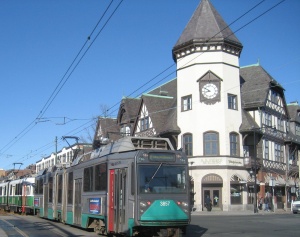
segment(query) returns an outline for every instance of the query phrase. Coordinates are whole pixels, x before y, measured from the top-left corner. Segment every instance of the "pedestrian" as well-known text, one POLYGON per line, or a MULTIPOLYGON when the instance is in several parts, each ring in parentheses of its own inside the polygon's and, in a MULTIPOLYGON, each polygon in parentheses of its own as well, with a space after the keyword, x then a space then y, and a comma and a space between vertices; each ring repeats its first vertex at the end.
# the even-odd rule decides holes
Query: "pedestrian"
POLYGON ((217 195, 215 195, 214 200, 214 206, 217 206, 218 204, 218 199, 219 199, 217 195))
POLYGON ((209 196, 210 195, 207 195, 205 201, 205 206, 207 209, 207 211, 211 211, 212 209, 212 202, 209 196))
POLYGON ((263 203, 264 201, 263 197, 260 197, 259 202, 259 210, 262 210, 263 203))
POLYGON ((265 207, 264 211, 265 211, 269 212, 269 199, 268 194, 265 198, 265 207))

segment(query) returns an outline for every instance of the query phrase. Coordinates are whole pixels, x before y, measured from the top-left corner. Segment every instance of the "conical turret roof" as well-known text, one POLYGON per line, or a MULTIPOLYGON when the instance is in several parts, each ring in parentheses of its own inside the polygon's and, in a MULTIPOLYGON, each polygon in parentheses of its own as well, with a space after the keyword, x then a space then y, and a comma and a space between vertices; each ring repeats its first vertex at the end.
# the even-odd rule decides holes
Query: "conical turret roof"
POLYGON ((175 45, 173 49, 173 53, 179 49, 185 48, 190 45, 200 44, 213 43, 220 42, 229 44, 242 50, 242 45, 223 19, 210 2, 209 0, 202 0, 195 11, 180 37, 175 45))

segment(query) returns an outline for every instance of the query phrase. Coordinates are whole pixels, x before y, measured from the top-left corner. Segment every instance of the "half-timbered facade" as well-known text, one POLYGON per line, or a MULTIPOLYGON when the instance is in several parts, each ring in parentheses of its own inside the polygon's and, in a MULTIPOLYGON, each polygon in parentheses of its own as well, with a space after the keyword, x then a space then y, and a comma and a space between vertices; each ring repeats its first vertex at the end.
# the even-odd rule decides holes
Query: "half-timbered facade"
MULTIPOLYGON (((240 131, 243 136, 243 146, 244 152, 250 159, 248 168, 252 175, 257 174, 257 189, 258 197, 264 197, 268 195, 274 196, 273 200, 273 207, 278 208, 286 208, 290 207, 290 202, 294 194, 291 189, 291 184, 296 182, 297 177, 290 175, 288 170, 289 158, 289 143, 286 139, 289 131, 289 114, 285 100, 284 94, 284 90, 280 84, 274 79, 258 64, 241 68, 240 72, 242 81, 242 98, 244 118, 240 131)), ((253 191, 253 185, 250 185, 248 190, 251 194, 253 191)))

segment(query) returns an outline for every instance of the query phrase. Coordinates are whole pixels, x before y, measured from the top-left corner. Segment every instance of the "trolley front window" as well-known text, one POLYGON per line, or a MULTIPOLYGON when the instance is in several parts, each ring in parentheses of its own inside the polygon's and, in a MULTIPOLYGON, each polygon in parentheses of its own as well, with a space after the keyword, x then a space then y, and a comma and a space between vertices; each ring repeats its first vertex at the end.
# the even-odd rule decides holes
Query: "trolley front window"
POLYGON ((161 164, 141 165, 138 166, 138 178, 139 192, 142 193, 175 193, 173 194, 180 193, 187 193, 186 180, 186 166, 171 166, 166 164, 160 163, 161 164))

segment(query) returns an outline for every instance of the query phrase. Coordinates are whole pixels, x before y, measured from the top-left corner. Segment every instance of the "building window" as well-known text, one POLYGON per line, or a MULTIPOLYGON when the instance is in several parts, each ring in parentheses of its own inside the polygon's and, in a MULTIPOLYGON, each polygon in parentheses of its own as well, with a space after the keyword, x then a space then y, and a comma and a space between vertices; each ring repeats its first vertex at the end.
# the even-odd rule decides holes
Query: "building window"
POLYGON ((186 134, 184 135, 183 136, 183 149, 184 153, 188 156, 192 156, 193 154, 193 147, 192 134, 186 134))
POLYGON ((270 141, 266 140, 264 142, 264 159, 269 160, 269 142, 270 141))
POLYGON ((265 113, 265 125, 270 126, 272 126, 272 117, 270 113, 265 113))
POLYGON ((277 143, 275 143, 275 161, 278 162, 283 162, 283 146, 277 143))
POLYGON ((187 95, 189 96, 182 97, 182 102, 181 109, 182 107, 181 111, 187 111, 192 109, 192 95, 187 95))
POLYGON ((277 92, 273 91, 271 91, 271 100, 274 104, 278 104, 279 100, 279 96, 277 92))
POLYGON ((145 118, 141 118, 140 121, 140 130, 143 131, 149 129, 149 117, 143 117, 145 118))
POLYGON ((278 118, 277 121, 277 130, 282 131, 284 131, 284 120, 283 120, 280 118, 278 118))
POLYGON ((228 94, 228 109, 238 110, 237 109, 237 96, 232 94, 228 94))
POLYGON ((236 133, 230 133, 230 155, 233 156, 239 156, 239 135, 236 133))
POLYGON ((243 186, 239 184, 230 184, 230 189, 231 203, 232 205, 237 204, 242 204, 242 201, 243 197, 242 199, 243 186))
POLYGON ((120 132, 122 137, 129 136, 130 136, 131 132, 130 126, 124 125, 126 126, 121 127, 120 132))
POLYGON ((300 125, 296 124, 295 129, 295 134, 298 136, 300 136, 300 125))
POLYGON ((204 155, 209 156, 215 156, 219 154, 219 138, 218 133, 214 132, 209 132, 204 134, 204 155))

